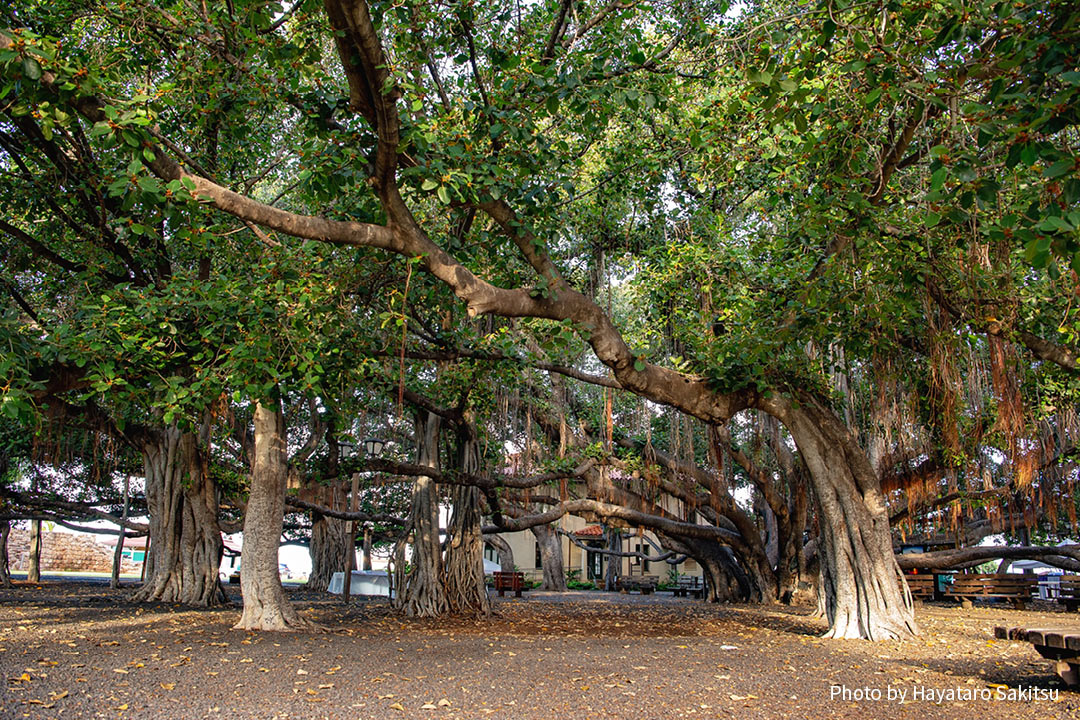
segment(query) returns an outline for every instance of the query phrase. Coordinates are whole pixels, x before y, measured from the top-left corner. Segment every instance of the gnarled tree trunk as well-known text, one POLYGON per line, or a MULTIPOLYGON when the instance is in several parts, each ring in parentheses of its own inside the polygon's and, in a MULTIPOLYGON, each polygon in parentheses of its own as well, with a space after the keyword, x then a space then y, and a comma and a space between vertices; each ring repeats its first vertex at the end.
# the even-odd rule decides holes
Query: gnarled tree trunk
POLYGON ((908 637, 918 634, 911 598, 894 557, 884 496, 867 458, 848 430, 829 409, 807 394, 796 403, 777 394, 764 401, 762 408, 779 419, 788 428, 810 473, 820 522, 819 548, 821 593, 829 626, 826 637, 876 640, 908 637))
MULTIPOLYGON (((312 535, 309 549, 312 563, 312 569, 305 587, 310 590, 322 592, 327 591, 334 572, 342 572, 342 559, 347 556, 348 535, 347 530, 347 521, 325 516, 320 513, 312 511, 312 535)), ((350 566, 350 571, 356 568, 350 566)))
POLYGON ((530 528, 535 537, 540 549, 543 578, 541 589, 546 591, 565 592, 567 588, 563 562, 562 546, 561 541, 554 528, 549 525, 538 525, 530 528))
POLYGON ((280 409, 269 407, 261 402, 256 405, 254 416, 254 454, 249 497, 244 518, 241 569, 241 587, 243 595, 243 612, 235 629, 287 631, 309 626, 308 622, 301 619, 285 595, 281 585, 278 567, 278 554, 283 526, 284 497, 288 472, 284 415, 280 409))
POLYGON ((508 543, 498 533, 489 533, 483 535, 483 540, 493 547, 499 559, 500 569, 503 572, 510 572, 514 571, 515 562, 512 549, 508 543))
POLYGON ((491 608, 484 579, 483 554, 483 544, 481 537, 480 491, 477 487, 455 486, 452 493, 453 513, 450 524, 450 536, 445 559, 445 592, 450 609, 457 613, 474 612, 488 614, 491 608))
MULTIPOLYGON (((305 587, 310 590, 322 592, 327 590, 334 573, 342 571, 343 559, 347 554, 347 521, 326 516, 316 511, 312 511, 312 532, 309 550, 312 563, 312 569, 305 587)), ((301 497, 337 510, 346 510, 347 506, 344 488, 339 482, 331 485, 308 487, 301 497)))
MULTIPOLYGON (((431 477, 419 476, 413 482, 410 518, 413 537, 411 562, 412 568, 406 577, 401 606, 407 616, 434 617, 445 613, 449 608, 443 583, 442 560, 439 532, 439 515, 437 485, 431 477)), ((415 421, 417 449, 417 464, 439 469, 439 441, 440 417, 425 410, 418 410, 415 421)))
MULTIPOLYGON (((472 612, 490 614, 491 608, 484 578, 483 555, 483 544, 481 536, 481 494, 479 488, 473 486, 455 485, 452 492, 453 507, 445 560, 445 594, 451 611, 459 613, 472 612)), ((473 475, 479 474, 481 468, 479 444, 474 434, 471 418, 466 414, 466 422, 458 430, 457 464, 462 474, 473 475)))
POLYGON ((664 548, 692 557, 702 568, 706 586, 705 602, 743 602, 752 596, 752 583, 750 578, 736 560, 735 555, 730 548, 718 542, 699 538, 678 537, 660 533, 659 537, 664 548))
POLYGON ((145 560, 146 570, 145 582, 135 595, 135 600, 173 602, 205 607, 228 603, 219 579, 219 569, 224 546, 218 524, 218 491, 207 471, 206 459, 196 434, 181 432, 175 425, 159 431, 142 449, 150 531, 149 553, 145 560))

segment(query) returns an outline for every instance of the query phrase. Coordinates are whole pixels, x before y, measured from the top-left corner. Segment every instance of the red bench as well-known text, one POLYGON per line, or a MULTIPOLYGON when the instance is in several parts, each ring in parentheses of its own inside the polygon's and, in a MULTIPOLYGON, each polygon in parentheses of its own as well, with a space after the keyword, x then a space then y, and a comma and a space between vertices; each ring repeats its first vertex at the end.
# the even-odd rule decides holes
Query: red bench
POLYGON ((513 591, 516 597, 521 598, 524 587, 524 573, 519 571, 508 572, 497 571, 493 573, 494 581, 494 587, 500 597, 504 596, 506 590, 513 591))

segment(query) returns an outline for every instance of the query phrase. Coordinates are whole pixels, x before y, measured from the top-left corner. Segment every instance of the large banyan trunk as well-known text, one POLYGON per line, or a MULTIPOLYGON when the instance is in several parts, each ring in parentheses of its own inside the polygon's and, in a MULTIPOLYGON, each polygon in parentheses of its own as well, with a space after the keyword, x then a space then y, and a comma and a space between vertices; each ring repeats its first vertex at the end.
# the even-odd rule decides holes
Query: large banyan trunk
POLYGON ((774 415, 788 428, 810 473, 820 522, 819 549, 821 593, 829 626, 826 637, 878 640, 909 637, 918 634, 911 598, 894 556, 886 507, 879 483, 865 454, 845 427, 829 409, 810 396, 800 397, 798 404, 775 395, 762 408, 774 415))
POLYGON ((287 631, 309 626, 307 622, 301 619, 285 595, 279 579, 278 554, 283 526, 284 499, 288 472, 284 415, 279 408, 271 408, 260 402, 256 406, 254 416, 254 454, 249 497, 244 518, 241 566, 241 586, 243 597, 243 613, 234 628, 238 629, 287 631))
POLYGON ((12 582, 10 572, 8 549, 8 543, 10 532, 10 521, 4 520, 0 522, 0 586, 5 587, 12 587, 12 582))
MULTIPOLYGON (((347 552, 348 542, 347 521, 325 516, 320 513, 312 511, 312 534, 310 546, 312 569, 306 584, 307 589, 322 592, 327 591, 334 572, 343 572, 343 565, 351 557, 347 552)), ((349 570, 355 570, 355 559, 353 558, 349 570)))
MULTIPOLYGON (((312 535, 309 549, 312 563, 312 569, 305 588, 321 592, 327 591, 334 572, 342 572, 346 559, 352 558, 350 565, 355 565, 355 556, 347 553, 348 540, 347 531, 347 521, 329 517, 313 510, 312 515, 312 535)), ((308 489, 312 501, 330 508, 344 510, 347 506, 343 489, 339 484, 308 489)))
POLYGON ((541 589, 546 591, 563 592, 567 591, 566 578, 563 563, 562 545, 555 529, 548 525, 538 525, 530 528, 536 539, 540 550, 543 578, 541 589))
MULTIPOLYGON (((443 581, 441 547, 439 533, 439 521, 437 485, 431 477, 419 476, 413 482, 410 517, 413 538, 411 562, 412 568, 406 577, 401 607, 407 616, 430 617, 442 615, 449 609, 443 581)), ((440 420, 438 416, 425 410, 419 410, 415 420, 415 433, 417 445, 417 464, 439 469, 439 440, 440 420)))
POLYGON ((484 541, 493 547, 499 559, 500 569, 503 572, 510 572, 514 571, 515 562, 511 546, 497 533, 490 533, 483 536, 484 541))
MULTIPOLYGON (((481 496, 479 487, 458 485, 452 491, 452 511, 445 561, 444 583, 447 602, 451 611, 458 613, 475 613, 488 614, 491 610, 484 577, 483 556, 481 496)), ((472 430, 472 423, 467 421, 459 432, 456 462, 463 475, 478 475, 481 469, 479 444, 472 430)))
POLYGON ((142 449, 150 531, 150 548, 146 563, 145 582, 135 595, 135 600, 173 602, 206 607, 228 603, 218 578, 223 546, 218 523, 219 493, 208 473, 206 458, 196 434, 171 426, 156 433, 154 439, 144 444, 142 449))
POLYGON ((460 613, 473 612, 487 614, 491 609, 484 578, 483 555, 483 544, 481 537, 480 491, 477 487, 456 486, 452 492, 453 514, 450 525, 450 536, 445 558, 445 590, 450 610, 460 613))

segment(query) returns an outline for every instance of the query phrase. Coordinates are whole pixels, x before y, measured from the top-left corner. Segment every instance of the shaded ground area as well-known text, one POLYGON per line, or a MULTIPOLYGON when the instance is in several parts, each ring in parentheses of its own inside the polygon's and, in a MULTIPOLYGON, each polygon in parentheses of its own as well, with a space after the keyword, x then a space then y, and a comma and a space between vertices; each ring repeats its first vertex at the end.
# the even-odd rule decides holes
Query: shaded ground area
POLYGON ((238 609, 198 611, 164 605, 142 606, 128 602, 128 593, 91 585, 46 583, 0 591, 0 678, 6 684, 0 705, 2 718, 408 718, 679 718, 830 718, 834 717, 935 718, 1080 717, 1080 693, 1066 690, 1029 645, 992 640, 994 624, 1080 626, 1080 616, 985 607, 925 606, 918 615, 925 634, 918 642, 874 643, 817 639, 824 626, 805 609, 716 606, 682 598, 594 593, 543 594, 497 600, 497 617, 486 619, 409 620, 395 616, 382 602, 359 603, 347 609, 325 595, 291 592, 303 615, 329 627, 325 633, 255 634, 232 630, 238 609), (931 690, 1006 696, 1017 688, 1036 689, 1038 697, 934 701, 926 696, 931 690), (832 686, 881 692, 881 700, 844 696, 832 686), (1057 701, 1044 697, 1060 690, 1057 701))

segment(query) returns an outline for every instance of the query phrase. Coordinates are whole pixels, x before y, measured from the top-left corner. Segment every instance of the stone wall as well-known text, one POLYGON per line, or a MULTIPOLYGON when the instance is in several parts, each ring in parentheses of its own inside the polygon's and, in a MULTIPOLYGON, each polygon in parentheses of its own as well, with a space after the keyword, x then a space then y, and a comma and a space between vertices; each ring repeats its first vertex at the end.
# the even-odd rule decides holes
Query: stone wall
MULTIPOLYGON (((110 573, 112 568, 112 548, 96 541, 92 536, 58 532, 48 532, 42 529, 41 572, 58 571, 110 573)), ((28 567, 30 531, 12 528, 8 543, 9 563, 12 571, 26 571, 28 567)), ((141 566, 125 558, 121 565, 121 573, 137 573, 141 566)))

